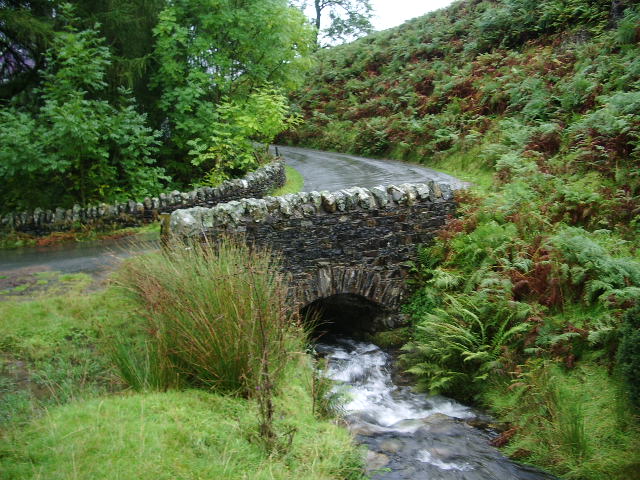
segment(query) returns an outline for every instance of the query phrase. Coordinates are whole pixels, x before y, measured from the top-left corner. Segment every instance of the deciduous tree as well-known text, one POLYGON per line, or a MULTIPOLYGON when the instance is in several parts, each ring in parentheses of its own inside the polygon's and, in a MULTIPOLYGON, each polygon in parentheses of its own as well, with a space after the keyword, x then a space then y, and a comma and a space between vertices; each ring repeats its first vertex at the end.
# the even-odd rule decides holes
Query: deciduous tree
MULTIPOLYGON (((325 39, 330 42, 342 42, 373 32, 373 27, 371 23, 372 11, 370 0, 313 0, 313 9, 314 13, 313 22, 316 28, 317 34, 317 44, 319 45, 321 39, 325 39), (324 20, 328 17, 328 25, 324 26, 324 20)), ((306 0, 303 5, 306 6, 306 0)))
POLYGON ((266 84, 286 90, 299 85, 308 64, 313 40, 312 30, 299 10, 289 6, 287 0, 176 0, 163 11, 155 31, 157 40, 155 54, 160 68, 154 78, 154 84, 161 92, 158 104, 165 116, 164 128, 167 157, 171 159, 169 165, 174 176, 185 182, 194 181, 192 167, 187 159, 190 141, 199 140, 202 146, 212 135, 217 122, 233 122, 230 118, 221 116, 219 106, 224 98, 231 102, 242 101, 266 84))

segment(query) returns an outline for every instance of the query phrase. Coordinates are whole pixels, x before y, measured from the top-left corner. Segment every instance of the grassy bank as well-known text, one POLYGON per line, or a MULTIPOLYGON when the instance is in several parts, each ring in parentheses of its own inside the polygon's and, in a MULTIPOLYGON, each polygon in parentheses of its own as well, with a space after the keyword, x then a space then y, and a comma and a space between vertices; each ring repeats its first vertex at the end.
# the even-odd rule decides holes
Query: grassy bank
MULTIPOLYGON (((229 279, 201 275, 199 283, 186 284, 184 275, 212 268, 213 256, 195 264, 189 254, 176 263, 158 253, 131 260, 119 273, 119 283, 89 295, 74 291, 64 295, 46 294, 28 301, 9 300, 0 303, 0 477, 10 479, 43 478, 215 478, 336 479, 361 477, 360 458, 346 430, 318 417, 311 395, 314 374, 311 360, 304 352, 303 333, 289 320, 285 329, 275 323, 282 335, 266 340, 261 331, 270 315, 284 313, 264 303, 278 284, 260 283, 255 277, 265 274, 258 264, 238 264, 250 277, 233 275, 249 290, 231 297, 228 291, 229 279), (257 328, 240 331, 219 330, 226 354, 217 359, 199 357, 198 339, 181 330, 175 319, 188 320, 215 335, 228 312, 214 311, 211 290, 224 292, 231 309, 246 305, 242 318, 252 318, 257 328), (229 366, 247 357, 258 361, 240 364, 237 369, 238 388, 217 382, 214 364, 225 360, 229 366), (149 372, 159 365, 166 369, 163 376, 177 381, 167 384, 149 381, 149 372), (236 356, 231 349, 244 344, 259 350, 236 356), (131 366, 146 382, 131 381, 131 366), (121 347, 124 339, 128 350, 124 364, 121 347), (171 297, 169 292, 185 293, 185 297, 171 297), (167 348, 169 340, 181 348, 167 348), (136 274, 146 272, 144 283, 136 274), (265 363, 272 368, 265 378, 265 363), (148 363, 151 354, 158 364, 148 363), (202 372, 205 361, 209 377, 202 372), (249 297, 243 305, 241 295, 249 297), (183 355, 190 344, 189 356, 183 355)), ((242 249, 241 257, 250 258, 242 249)))
POLYGON ((635 453, 640 445, 638 379, 639 353, 638 330, 640 287, 640 246, 638 239, 603 198, 590 189, 588 177, 541 169, 521 158, 514 166, 498 165, 493 189, 459 193, 460 216, 448 224, 431 247, 424 249, 414 272, 417 291, 406 310, 413 316, 412 340, 404 346, 403 365, 415 375, 420 387, 434 393, 442 393, 489 408, 512 427, 495 442, 516 459, 539 465, 567 479, 640 479, 640 461, 635 453), (589 209, 570 193, 590 196, 593 206, 589 209), (610 225, 610 230, 596 227, 610 225))
POLYGON ((640 39, 638 2, 541 1, 498 0, 494 1, 462 1, 397 27, 319 53, 315 72, 293 97, 307 122, 287 137, 291 144, 420 162, 475 183, 474 190, 459 193, 460 216, 450 222, 432 246, 424 250, 413 271, 416 294, 406 309, 414 318, 403 360, 421 387, 435 393, 443 393, 488 407, 513 426, 495 442, 516 458, 540 465, 567 479, 640 479, 638 458, 640 386, 640 146, 637 133, 640 123, 640 39))
POLYGON ((279 188, 274 190, 270 195, 275 196, 280 196, 291 193, 297 193, 303 190, 304 184, 304 178, 297 170, 285 164, 286 181, 285 185, 279 188))

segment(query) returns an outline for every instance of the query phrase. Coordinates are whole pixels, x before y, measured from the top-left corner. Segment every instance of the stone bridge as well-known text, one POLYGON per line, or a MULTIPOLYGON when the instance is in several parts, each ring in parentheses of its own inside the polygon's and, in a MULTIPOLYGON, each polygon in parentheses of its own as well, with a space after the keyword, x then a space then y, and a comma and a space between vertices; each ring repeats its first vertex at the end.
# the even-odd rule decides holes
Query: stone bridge
POLYGON ((259 199, 246 199, 220 204, 212 208, 196 207, 172 212, 170 223, 171 233, 184 237, 216 239, 225 235, 241 235, 250 244, 269 248, 281 254, 284 269, 291 274, 295 296, 304 310, 319 310, 327 323, 346 314, 350 315, 349 330, 379 330, 399 325, 403 319, 398 310, 410 291, 406 281, 411 261, 416 259, 418 245, 430 242, 435 233, 455 210, 454 194, 448 185, 432 183, 426 184, 405 184, 397 186, 362 188, 356 187, 335 192, 311 192, 259 199))

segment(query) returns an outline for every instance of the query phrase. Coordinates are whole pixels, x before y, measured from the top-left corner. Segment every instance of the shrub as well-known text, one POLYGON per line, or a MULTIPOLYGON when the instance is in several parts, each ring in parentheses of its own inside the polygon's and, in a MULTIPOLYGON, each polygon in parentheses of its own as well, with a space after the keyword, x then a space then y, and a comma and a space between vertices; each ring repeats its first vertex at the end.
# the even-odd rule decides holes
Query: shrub
POLYGON ((518 338, 531 329, 531 324, 524 321, 531 312, 526 304, 503 300, 491 294, 488 282, 483 291, 464 296, 445 295, 444 307, 435 309, 423 315, 416 328, 415 341, 404 347, 403 361, 411 365, 409 372, 418 375, 420 385, 433 393, 443 393, 453 395, 457 398, 469 400, 479 393, 491 373, 497 370, 504 371, 506 366, 505 361, 508 356, 508 349, 518 347, 518 338))
POLYGON ((640 409, 640 304, 624 313, 624 324, 622 328, 622 337, 619 346, 617 360, 619 369, 627 385, 632 403, 634 404, 636 408, 640 409))
POLYGON ((74 25, 78 23, 69 4, 61 8, 61 20, 67 24, 64 30, 56 33, 47 55, 47 66, 42 75, 39 107, 31 111, 10 106, 0 112, 0 180, 3 185, 0 195, 1 209, 47 207, 69 207, 75 203, 86 204, 96 202, 139 198, 160 192, 162 180, 168 180, 162 169, 154 166, 153 155, 156 151, 158 133, 146 126, 146 116, 137 112, 129 91, 119 88, 116 97, 108 93, 105 78, 112 61, 104 38, 100 37, 96 27, 80 31, 74 25))

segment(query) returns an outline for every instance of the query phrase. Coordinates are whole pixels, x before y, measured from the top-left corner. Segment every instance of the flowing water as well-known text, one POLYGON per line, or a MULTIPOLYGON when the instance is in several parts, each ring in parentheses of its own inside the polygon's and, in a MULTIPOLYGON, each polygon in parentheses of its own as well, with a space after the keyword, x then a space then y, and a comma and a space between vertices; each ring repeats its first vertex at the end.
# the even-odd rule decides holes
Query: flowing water
POLYGON ((488 442, 498 434, 490 430, 474 428, 469 423, 486 424, 490 419, 479 412, 445 397, 417 394, 408 387, 394 384, 392 370, 392 357, 373 344, 338 336, 330 342, 316 344, 316 352, 327 360, 327 375, 337 383, 336 389, 345 396, 343 407, 346 420, 357 441, 367 446, 367 469, 373 480, 549 480, 555 478, 535 469, 515 463, 507 458, 488 442))

